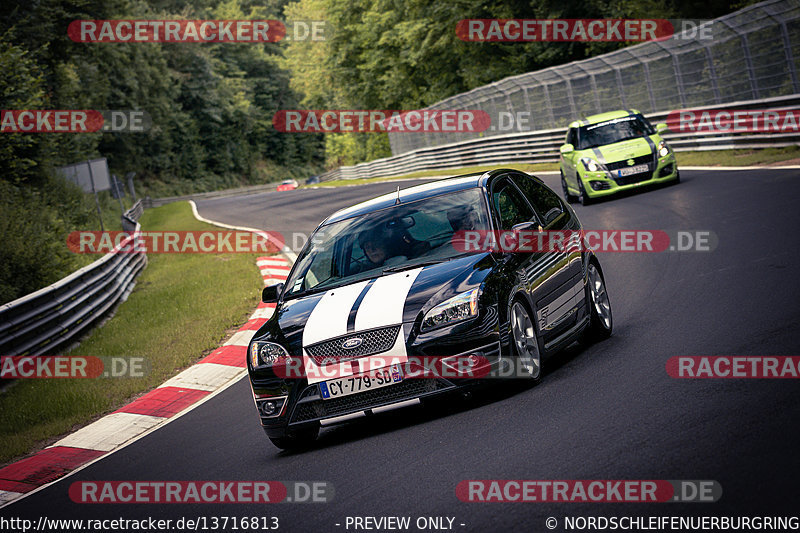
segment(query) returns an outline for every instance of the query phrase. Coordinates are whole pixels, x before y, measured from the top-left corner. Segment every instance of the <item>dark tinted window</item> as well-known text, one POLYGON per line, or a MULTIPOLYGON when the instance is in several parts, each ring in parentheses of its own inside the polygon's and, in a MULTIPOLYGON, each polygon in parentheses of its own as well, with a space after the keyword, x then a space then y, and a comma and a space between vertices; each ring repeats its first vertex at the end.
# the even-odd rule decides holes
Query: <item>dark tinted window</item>
POLYGON ((527 197, 530 203, 532 204, 544 226, 548 225, 560 215, 564 209, 563 205, 558 196, 548 188, 529 177, 520 175, 513 176, 514 181, 527 197))
POLYGON ((285 296, 294 297, 308 290, 339 286, 382 275, 384 269, 403 267, 429 261, 444 261, 463 254, 463 250, 453 246, 453 235, 460 230, 487 230, 490 226, 482 191, 476 187, 405 203, 327 224, 321 227, 312 235, 309 245, 298 258, 291 277, 287 280, 285 296))
POLYGON ((653 135, 655 132, 649 122, 640 114, 613 119, 608 121, 581 127, 580 132, 579 146, 575 147, 581 150, 605 145, 645 136, 653 135))
POLYGON ((568 144, 572 144, 577 150, 577 140, 576 129, 572 128, 570 128, 568 132, 566 142, 568 144))
POLYGON ((500 219, 501 230, 509 230, 515 225, 520 223, 529 221, 533 219, 533 212, 528 204, 518 191, 511 183, 504 179, 493 191, 493 202, 500 219))

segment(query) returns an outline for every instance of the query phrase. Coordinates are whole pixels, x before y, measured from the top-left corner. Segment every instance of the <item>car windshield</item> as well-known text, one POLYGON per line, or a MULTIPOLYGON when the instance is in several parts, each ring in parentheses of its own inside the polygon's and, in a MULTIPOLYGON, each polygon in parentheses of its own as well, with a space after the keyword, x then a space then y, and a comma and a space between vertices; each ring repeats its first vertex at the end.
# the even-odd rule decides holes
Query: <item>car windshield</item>
POLYGON ((289 298, 354 282, 409 268, 448 260, 465 254, 452 245, 454 233, 460 230, 489 230, 488 216, 480 189, 474 188, 406 203, 322 226, 311 236, 310 241, 298 259, 291 276, 287 281, 284 296, 289 298))
POLYGON ((655 133, 652 127, 646 119, 640 115, 635 115, 615 119, 591 125, 581 127, 579 133, 579 145, 577 148, 581 150, 597 147, 635 138, 652 135, 655 133))

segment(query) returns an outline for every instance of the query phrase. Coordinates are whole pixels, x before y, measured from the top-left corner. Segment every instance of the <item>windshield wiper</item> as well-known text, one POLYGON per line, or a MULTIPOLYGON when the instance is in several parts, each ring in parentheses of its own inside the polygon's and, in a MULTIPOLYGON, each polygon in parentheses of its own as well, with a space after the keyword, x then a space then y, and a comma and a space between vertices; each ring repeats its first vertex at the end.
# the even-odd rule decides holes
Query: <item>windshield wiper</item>
POLYGON ((388 267, 383 269, 383 273, 398 272, 415 268, 420 267, 428 266, 438 264, 444 262, 444 260, 430 260, 421 262, 414 263, 410 263, 388 267))

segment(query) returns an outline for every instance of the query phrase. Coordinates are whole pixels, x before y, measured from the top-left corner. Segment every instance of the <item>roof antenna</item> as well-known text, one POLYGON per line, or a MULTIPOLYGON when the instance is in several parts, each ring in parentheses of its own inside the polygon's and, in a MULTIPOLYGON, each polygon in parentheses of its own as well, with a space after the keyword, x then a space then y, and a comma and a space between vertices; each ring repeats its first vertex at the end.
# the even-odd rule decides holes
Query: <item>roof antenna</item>
POLYGON ((397 205, 401 203, 400 196, 400 186, 398 185, 396 190, 397 196, 396 200, 395 205, 397 205))

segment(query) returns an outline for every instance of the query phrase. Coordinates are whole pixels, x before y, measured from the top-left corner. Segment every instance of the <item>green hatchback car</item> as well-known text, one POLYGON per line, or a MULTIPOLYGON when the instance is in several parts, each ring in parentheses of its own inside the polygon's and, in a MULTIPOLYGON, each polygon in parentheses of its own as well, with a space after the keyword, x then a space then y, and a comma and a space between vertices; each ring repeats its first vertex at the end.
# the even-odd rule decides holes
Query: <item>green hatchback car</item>
POLYGON ((577 200, 586 205, 594 199, 648 184, 679 182, 680 178, 674 153, 660 135, 667 129, 667 124, 657 124, 655 128, 636 110, 620 110, 591 116, 571 123, 568 128, 565 143, 560 148, 560 163, 561 181, 564 197, 570 202, 577 200))

